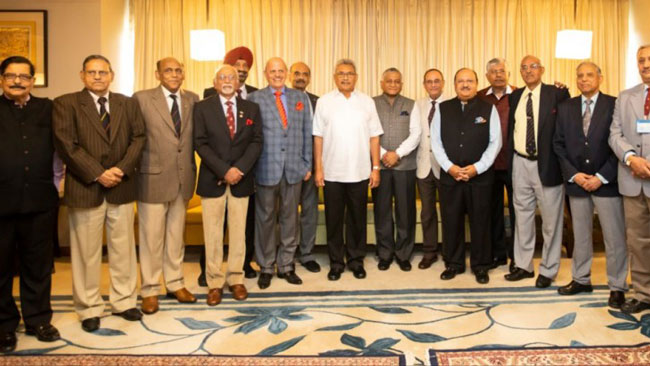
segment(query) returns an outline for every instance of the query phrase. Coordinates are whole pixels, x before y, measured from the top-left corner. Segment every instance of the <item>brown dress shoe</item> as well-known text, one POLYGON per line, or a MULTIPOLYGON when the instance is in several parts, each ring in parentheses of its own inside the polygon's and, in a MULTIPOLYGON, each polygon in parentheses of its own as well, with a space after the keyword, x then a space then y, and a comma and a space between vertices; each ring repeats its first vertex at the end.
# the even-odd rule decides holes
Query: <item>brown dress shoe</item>
POLYGON ((230 286, 229 285, 229 289, 232 293, 234 299, 240 301, 245 300, 248 296, 247 290, 243 284, 238 284, 230 286))
POLYGON ((210 306, 215 306, 221 303, 222 295, 222 289, 218 288, 220 289, 214 288, 216 289, 210 289, 207 296, 207 304, 210 306))
POLYGON ((156 313, 159 309, 158 298, 157 296, 151 296, 147 297, 143 297, 142 300, 141 309, 144 314, 152 314, 156 313))
POLYGON ((167 297, 171 298, 175 298, 180 303, 194 303, 197 301, 196 297, 185 288, 172 292, 167 292, 167 297))

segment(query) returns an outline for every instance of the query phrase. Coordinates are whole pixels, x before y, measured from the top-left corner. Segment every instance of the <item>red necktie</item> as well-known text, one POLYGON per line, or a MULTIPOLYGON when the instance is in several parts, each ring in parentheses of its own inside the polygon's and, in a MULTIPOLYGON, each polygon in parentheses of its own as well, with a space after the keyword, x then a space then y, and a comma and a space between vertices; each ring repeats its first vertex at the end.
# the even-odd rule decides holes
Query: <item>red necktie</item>
POLYGON ((284 130, 285 129, 287 129, 288 122, 287 121, 286 110, 285 112, 284 106, 281 99, 282 91, 275 91, 274 94, 276 98, 276 105, 278 109, 279 114, 281 118, 284 130))
POLYGON ((643 107, 643 118, 648 119, 648 116, 650 116, 650 89, 648 89, 647 92, 648 93, 645 97, 645 104, 643 107))
POLYGON ((226 105, 227 105, 226 120, 230 135, 231 141, 234 137, 235 131, 235 120, 232 107, 233 103, 234 102, 228 101, 227 100, 226 105))

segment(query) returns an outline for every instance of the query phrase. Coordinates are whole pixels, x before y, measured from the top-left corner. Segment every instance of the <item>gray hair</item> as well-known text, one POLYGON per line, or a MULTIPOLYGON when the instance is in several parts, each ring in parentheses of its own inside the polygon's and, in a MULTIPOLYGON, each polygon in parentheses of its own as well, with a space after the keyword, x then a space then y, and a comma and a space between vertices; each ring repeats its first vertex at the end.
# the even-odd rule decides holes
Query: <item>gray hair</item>
POLYGON ((646 45, 642 45, 638 48, 637 52, 637 56, 641 50, 648 48, 650 48, 650 44, 644 44, 646 45))
POLYGON ((596 68, 598 75, 602 75, 602 73, 601 69, 598 65, 593 62, 589 61, 583 61, 577 66, 576 71, 576 72, 584 65, 589 65, 594 67, 595 68, 596 68))
POLYGON ((350 59, 344 58, 342 59, 341 59, 336 62, 335 69, 339 67, 341 65, 347 65, 352 66, 356 74, 356 67, 355 62, 350 59))
POLYGON ((489 72, 490 68, 491 67, 497 65, 504 64, 506 67, 507 69, 507 62, 504 58, 500 58, 496 57, 498 58, 494 58, 488 61, 486 65, 486 72, 489 72))
POLYGON ((393 67, 388 67, 382 74, 382 79, 384 78, 387 73, 392 72, 396 72, 400 74, 400 78, 402 75, 402 74, 397 68, 393 67))

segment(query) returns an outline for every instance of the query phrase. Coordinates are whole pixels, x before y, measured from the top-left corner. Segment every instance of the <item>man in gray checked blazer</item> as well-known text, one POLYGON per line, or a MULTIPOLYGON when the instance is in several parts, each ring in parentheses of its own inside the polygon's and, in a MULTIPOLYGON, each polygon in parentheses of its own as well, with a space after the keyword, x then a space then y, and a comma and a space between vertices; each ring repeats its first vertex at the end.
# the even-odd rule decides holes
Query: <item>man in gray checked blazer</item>
POLYGON ((260 289, 269 288, 275 265, 277 263, 278 277, 285 278, 290 284, 301 284, 302 280, 295 274, 294 257, 298 242, 297 238, 298 206, 301 190, 301 182, 309 179, 311 175, 312 159, 312 119, 307 95, 297 90, 286 87, 287 67, 281 58, 270 58, 266 64, 265 75, 269 85, 265 88, 250 94, 248 100, 259 104, 262 116, 264 141, 262 153, 256 167, 256 181, 257 185, 256 202, 255 249, 256 261, 261 266, 261 274, 258 283, 260 289), (276 222, 279 222, 280 240, 276 237, 276 222))

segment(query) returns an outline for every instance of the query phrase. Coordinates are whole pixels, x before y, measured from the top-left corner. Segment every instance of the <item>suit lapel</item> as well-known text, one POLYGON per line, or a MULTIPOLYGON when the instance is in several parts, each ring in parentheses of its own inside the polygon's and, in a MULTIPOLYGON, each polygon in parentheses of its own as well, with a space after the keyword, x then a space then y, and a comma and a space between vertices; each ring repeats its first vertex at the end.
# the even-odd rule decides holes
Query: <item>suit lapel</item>
POLYGON ((181 89, 180 91, 182 108, 181 115, 181 135, 185 130, 185 129, 192 121, 189 120, 190 113, 191 97, 185 91, 181 89))
POLYGON ((606 101, 605 100, 602 93, 600 93, 598 98, 592 109, 592 115, 590 125, 588 131, 587 137, 591 136, 594 132, 600 125, 606 117, 604 110, 606 101))
POLYGON ((123 122, 124 107, 121 99, 115 98, 115 94, 109 92, 110 123, 110 142, 112 143, 115 139, 117 135, 118 130, 123 122))
POLYGON ((546 106, 551 102, 552 96, 551 94, 552 90, 547 88, 545 84, 540 84, 540 96, 538 114, 538 126, 537 133, 538 141, 537 143, 539 147, 539 140, 540 132, 547 119, 548 114, 552 112, 546 106))
POLYGON ((226 136, 230 137, 230 132, 227 123, 225 114, 225 110, 223 108, 220 97, 218 94, 212 98, 213 110, 217 111, 216 112, 216 122, 218 126, 222 129, 226 136))
POLYGON ((644 84, 640 84, 634 92, 629 100, 631 105, 630 108, 634 111, 635 119, 637 120, 643 118, 643 110, 645 102, 644 97, 644 84))
MULTIPOLYGON (((97 130, 97 131, 102 137, 107 142, 109 142, 108 136, 101 125, 99 113, 92 97, 87 89, 85 89, 80 92, 78 96, 81 107, 83 111, 86 115, 91 126, 97 130)), ((112 113, 111 116, 112 119, 112 113)))
POLYGON ((173 132, 175 135, 175 130, 167 102, 163 92, 160 87, 155 90, 153 97, 153 104, 157 111, 163 119, 165 123, 173 132))
POLYGON ((245 112, 240 98, 236 98, 237 113, 236 120, 236 131, 235 138, 242 134, 245 127, 245 120, 244 118, 245 112))
POLYGON ((285 110, 287 117, 287 128, 288 130, 291 126, 292 122, 294 119, 295 109, 295 105, 296 105, 298 101, 293 99, 293 93, 289 93, 287 88, 285 88, 286 102, 286 112, 285 110))

